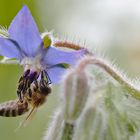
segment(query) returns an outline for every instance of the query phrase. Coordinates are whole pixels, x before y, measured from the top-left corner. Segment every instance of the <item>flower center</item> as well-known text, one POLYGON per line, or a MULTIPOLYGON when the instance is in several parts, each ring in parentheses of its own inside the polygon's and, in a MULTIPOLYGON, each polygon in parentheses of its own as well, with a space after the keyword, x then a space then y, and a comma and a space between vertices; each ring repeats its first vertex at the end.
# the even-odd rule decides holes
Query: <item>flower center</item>
POLYGON ((22 62, 21 60, 21 65, 23 65, 25 71, 27 71, 29 69, 32 71, 40 72, 39 71, 43 70, 43 66, 41 64, 41 56, 37 55, 39 56, 33 57, 27 57, 23 58, 22 62))

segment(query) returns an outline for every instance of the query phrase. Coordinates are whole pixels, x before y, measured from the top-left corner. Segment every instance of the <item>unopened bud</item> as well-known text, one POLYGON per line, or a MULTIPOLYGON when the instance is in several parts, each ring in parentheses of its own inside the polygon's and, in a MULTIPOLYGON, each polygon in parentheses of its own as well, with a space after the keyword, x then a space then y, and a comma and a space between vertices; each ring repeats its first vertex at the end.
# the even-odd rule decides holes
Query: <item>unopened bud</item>
POLYGON ((102 109, 100 105, 101 105, 101 98, 96 96, 98 96, 99 95, 95 95, 91 97, 90 97, 88 101, 88 106, 87 104, 83 111, 83 112, 80 116, 75 125, 75 132, 73 138, 73 140, 103 140, 104 138, 104 130, 106 126, 106 117, 103 110, 102 109))
POLYGON ((88 97, 89 89, 88 82, 88 78, 86 73, 84 69, 79 69, 78 67, 72 70, 66 75, 63 86, 64 86, 63 89, 63 110, 65 121, 71 123, 75 121, 79 116, 83 109, 85 105, 87 97, 88 97))

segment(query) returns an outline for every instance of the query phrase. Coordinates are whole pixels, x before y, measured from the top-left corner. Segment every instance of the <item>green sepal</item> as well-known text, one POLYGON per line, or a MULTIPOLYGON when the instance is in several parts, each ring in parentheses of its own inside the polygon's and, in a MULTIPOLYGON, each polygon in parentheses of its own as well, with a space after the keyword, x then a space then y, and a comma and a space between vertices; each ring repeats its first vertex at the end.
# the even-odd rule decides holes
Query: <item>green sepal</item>
POLYGON ((65 63, 61 63, 59 64, 56 65, 63 68, 69 68, 71 66, 69 64, 65 63))

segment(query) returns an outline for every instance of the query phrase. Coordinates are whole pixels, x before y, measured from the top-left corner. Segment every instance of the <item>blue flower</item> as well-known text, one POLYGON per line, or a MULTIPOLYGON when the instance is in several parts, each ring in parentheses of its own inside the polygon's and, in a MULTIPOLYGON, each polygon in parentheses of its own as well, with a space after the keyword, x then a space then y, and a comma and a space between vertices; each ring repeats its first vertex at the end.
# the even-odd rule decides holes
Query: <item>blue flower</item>
POLYGON ((19 12, 13 20, 9 28, 8 29, 8 36, 6 37, 0 37, 0 55, 5 57, 12 58, 16 58, 23 67, 24 69, 24 75, 26 75, 28 70, 28 74, 32 77, 33 73, 37 73, 38 77, 39 77, 42 71, 45 71, 46 73, 49 77, 51 82, 53 83, 57 83, 60 81, 61 77, 64 72, 66 68, 66 66, 74 65, 78 59, 86 53, 85 49, 70 51, 64 51, 57 49, 51 45, 47 47, 44 47, 44 43, 39 32, 35 22, 27 6, 25 5, 19 12))

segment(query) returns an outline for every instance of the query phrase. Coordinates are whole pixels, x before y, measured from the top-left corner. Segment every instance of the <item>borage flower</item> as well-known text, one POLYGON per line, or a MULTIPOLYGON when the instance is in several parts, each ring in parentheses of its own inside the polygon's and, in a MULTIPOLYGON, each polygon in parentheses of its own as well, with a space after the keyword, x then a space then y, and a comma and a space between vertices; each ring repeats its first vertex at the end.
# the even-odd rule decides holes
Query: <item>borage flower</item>
POLYGON ((86 53, 85 49, 76 50, 72 51, 64 51, 57 49, 50 44, 51 45, 45 46, 44 45, 45 43, 44 38, 42 39, 35 22, 27 6, 25 5, 19 12, 14 19, 8 29, 8 32, 6 36, 1 35, 0 40, 0 55, 5 57, 12 58, 16 58, 21 65, 23 66, 24 72, 23 76, 28 76, 31 84, 34 81, 35 77, 39 78, 41 74, 42 71, 45 71, 47 77, 48 76, 49 76, 51 83, 58 83, 60 80, 62 75, 67 67, 68 66, 74 65, 78 59, 86 53))

